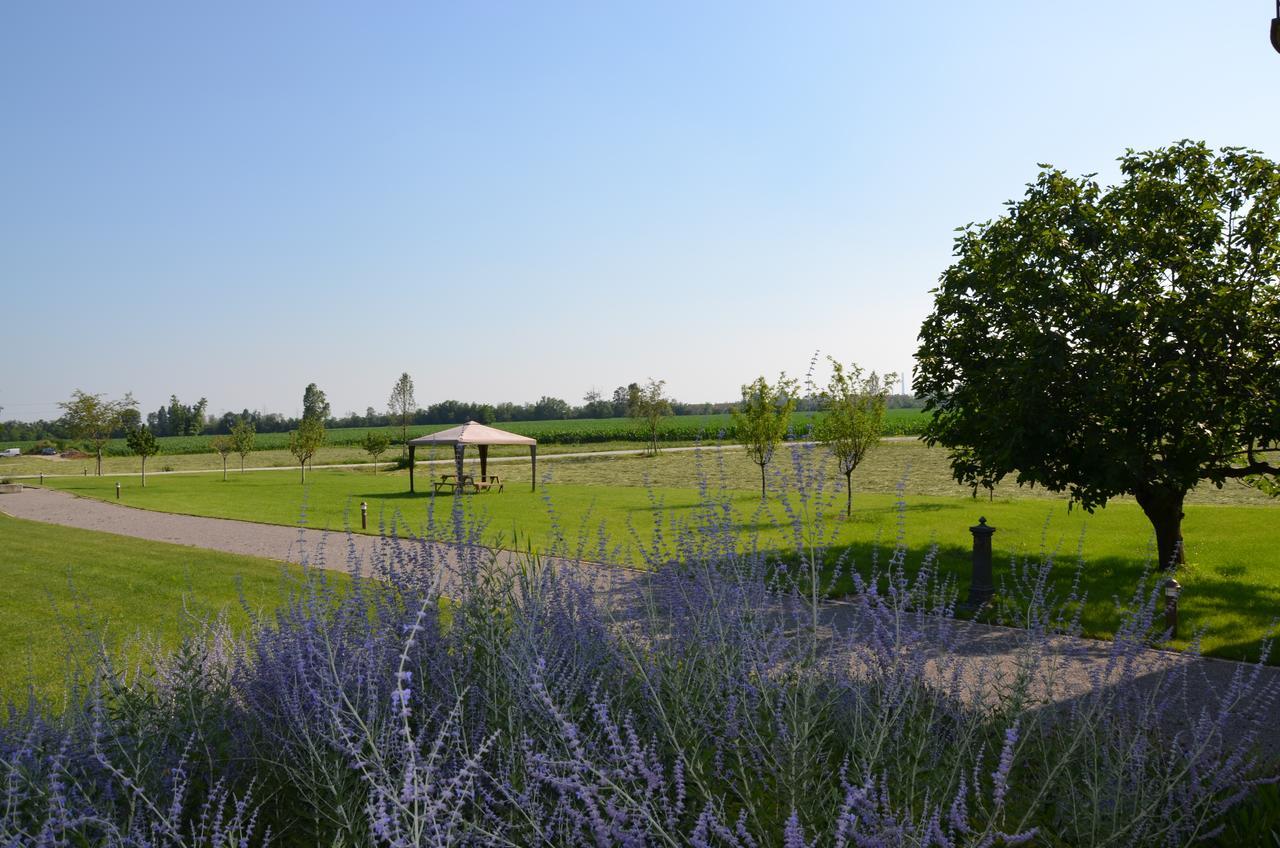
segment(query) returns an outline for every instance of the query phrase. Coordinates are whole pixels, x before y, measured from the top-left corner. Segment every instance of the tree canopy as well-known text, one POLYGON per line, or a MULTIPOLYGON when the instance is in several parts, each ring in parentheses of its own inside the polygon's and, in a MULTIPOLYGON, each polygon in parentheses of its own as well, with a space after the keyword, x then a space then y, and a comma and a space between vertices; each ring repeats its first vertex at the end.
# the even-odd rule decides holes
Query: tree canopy
POLYGON ((634 390, 628 389, 631 399, 628 406, 630 416, 644 421, 648 434, 648 453, 655 456, 658 451, 658 439, 657 434, 661 419, 671 413, 671 400, 664 395, 665 380, 657 380, 649 378, 644 388, 632 383, 634 390))
POLYGON ((148 457, 156 455, 159 451, 159 445, 156 436, 144 424, 129 430, 126 436, 126 443, 129 449, 141 458, 141 485, 145 488, 145 464, 148 457))
POLYGON ((304 417, 300 422, 298 428, 290 433, 289 440, 289 451, 299 461, 301 469, 301 482, 305 483, 305 472, 307 463, 312 459, 324 440, 324 431, 323 424, 316 418, 304 417))
POLYGON ((897 374, 886 374, 882 379, 875 371, 865 376, 863 369, 855 364, 846 367, 836 359, 828 357, 832 370, 831 378, 820 396, 825 413, 818 422, 814 436, 830 450, 846 480, 846 517, 851 517, 852 497, 851 476, 870 450, 878 444, 882 434, 887 398, 897 374))
POLYGON ((1232 479, 1276 480, 1280 441, 1280 166, 1255 152, 1186 141, 1153 151, 1127 153, 1120 158, 1121 183, 1104 189, 1090 176, 1072 177, 1047 165, 1003 217, 963 229, 955 241, 954 262, 942 275, 932 313, 922 326, 914 387, 934 413, 924 438, 949 449, 955 478, 974 486, 989 486, 1014 473, 1018 482, 1066 492, 1089 511, 1119 495, 1132 493, 1154 526, 1162 568, 1174 562, 1181 550, 1182 505, 1187 492, 1204 480, 1219 486, 1232 479))
POLYGON ((761 499, 766 498, 766 467, 771 461, 777 446, 787 434, 791 417, 796 405, 797 383, 782 373, 772 387, 762 375, 741 388, 742 401, 732 414, 735 433, 750 459, 759 466, 761 474, 761 499))
POLYGON ((407 430, 417 409, 413 381, 408 372, 403 372, 394 385, 389 397, 388 404, 389 413, 392 418, 401 427, 401 436, 402 452, 406 449, 408 438, 407 430))
POLYGON ((107 401, 104 394, 92 394, 76 389, 69 400, 58 404, 64 412, 63 423, 74 438, 88 440, 94 445, 96 457, 96 475, 101 476, 102 449, 113 434, 122 424, 126 412, 136 410, 137 403, 128 392, 118 401, 107 401))

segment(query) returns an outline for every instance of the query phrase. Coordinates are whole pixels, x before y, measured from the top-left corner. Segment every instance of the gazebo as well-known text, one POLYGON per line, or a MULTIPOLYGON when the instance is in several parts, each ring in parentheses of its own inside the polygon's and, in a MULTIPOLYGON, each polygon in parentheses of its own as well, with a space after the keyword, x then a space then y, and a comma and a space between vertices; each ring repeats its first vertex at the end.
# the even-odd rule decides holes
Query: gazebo
POLYGON ((500 430, 472 421, 468 421, 462 425, 409 440, 410 493, 415 493, 414 468, 416 447, 424 445, 453 445, 458 481, 462 482, 464 453, 466 445, 477 445, 481 466, 481 480, 487 479, 488 446, 493 445, 529 445, 532 467, 533 490, 536 489, 536 439, 500 430))

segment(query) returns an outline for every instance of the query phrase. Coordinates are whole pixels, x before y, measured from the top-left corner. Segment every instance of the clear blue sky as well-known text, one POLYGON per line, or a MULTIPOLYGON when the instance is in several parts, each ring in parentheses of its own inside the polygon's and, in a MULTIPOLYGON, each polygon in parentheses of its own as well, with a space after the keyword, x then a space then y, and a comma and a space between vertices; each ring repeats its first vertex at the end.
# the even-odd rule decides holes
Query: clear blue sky
POLYGON ((306 382, 326 389, 335 413, 383 406, 395 377, 409 370, 422 406, 444 398, 529 401, 547 393, 578 402, 585 391, 657 376, 681 400, 731 399, 755 375, 802 371, 815 349, 879 370, 909 369, 932 286, 948 262, 954 227, 998 214, 1045 162, 1110 178, 1117 154, 1189 137, 1280 154, 1280 58, 1267 43, 1270 1, 887 2, 873 3, 212 3, 7 3, 0 6, 0 404, 3 418, 50 416, 73 389, 134 395, 148 411, 175 393, 189 402, 206 395, 213 411, 246 407, 297 413, 306 382))

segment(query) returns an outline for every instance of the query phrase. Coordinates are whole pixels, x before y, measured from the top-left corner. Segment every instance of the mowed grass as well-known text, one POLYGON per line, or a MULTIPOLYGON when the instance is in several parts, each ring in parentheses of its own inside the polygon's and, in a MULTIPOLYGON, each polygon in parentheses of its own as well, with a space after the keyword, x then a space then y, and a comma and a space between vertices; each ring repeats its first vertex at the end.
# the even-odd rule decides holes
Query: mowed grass
MULTIPOLYGON (((408 495, 406 473, 372 475, 367 471, 314 471, 303 488, 295 471, 234 475, 225 483, 218 478, 173 476, 151 480, 144 491, 134 479, 124 480, 124 502, 143 508, 291 525, 305 519, 307 526, 335 530, 360 527, 359 502, 369 503, 370 530, 423 533, 444 525, 455 504, 485 524, 490 543, 510 547, 532 547, 636 564, 653 544, 655 527, 674 539, 674 524, 697 518, 699 477, 707 480, 708 491, 730 503, 745 538, 756 536, 764 547, 785 551, 795 546, 793 515, 803 511, 793 492, 792 461, 784 448, 770 472, 771 497, 761 503, 758 470, 741 452, 664 452, 655 458, 625 457, 550 460, 538 466, 548 477, 539 492, 531 492, 528 462, 490 464, 507 486, 502 494, 432 497, 428 481, 442 469, 419 469, 419 494, 408 495), (599 539, 609 540, 602 556, 599 539)), ((1118 622, 1117 604, 1129 600, 1153 553, 1151 527, 1135 504, 1124 498, 1091 515, 1069 507, 1062 497, 1008 486, 974 500, 948 478, 945 455, 914 443, 887 443, 874 452, 855 477, 854 515, 843 519, 844 494, 834 473, 824 475, 824 537, 864 572, 874 556, 886 559, 898 534, 899 515, 912 566, 935 544, 941 569, 967 587, 971 544, 968 528, 984 516, 993 527, 998 576, 1009 576, 1011 561, 1056 554, 1059 586, 1069 584, 1079 549, 1086 563, 1083 584, 1089 598, 1083 622, 1090 635, 1108 635, 1118 622), (906 506, 899 511, 896 490, 901 484, 906 506)), ((1184 529, 1190 565, 1183 571, 1182 636, 1205 630, 1204 651, 1233 659, 1254 659, 1280 609, 1280 510, 1275 502, 1243 487, 1201 492, 1188 507, 1184 529)), ((114 478, 56 481, 58 489, 114 500, 114 478)), ((836 590, 848 591, 847 577, 836 590)), ((472 459, 467 470, 479 474, 472 459)))
POLYGON ((288 585, 301 571, 273 561, 21 520, 0 514, 0 578, 5 589, 0 594, 0 704, 9 699, 24 702, 30 684, 38 698, 56 704, 66 696, 69 675, 92 667, 94 646, 101 645, 125 663, 145 662, 153 647, 172 648, 184 633, 223 613, 234 629, 249 623, 241 598, 254 610, 269 610, 284 597, 288 585))

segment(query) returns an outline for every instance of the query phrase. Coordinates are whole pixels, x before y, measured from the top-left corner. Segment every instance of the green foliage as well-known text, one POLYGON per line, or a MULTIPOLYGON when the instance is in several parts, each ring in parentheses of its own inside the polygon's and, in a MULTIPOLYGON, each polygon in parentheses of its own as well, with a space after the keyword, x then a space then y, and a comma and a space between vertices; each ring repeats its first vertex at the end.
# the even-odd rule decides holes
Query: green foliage
POLYGON ((289 434, 289 451, 298 461, 301 467, 301 479, 305 484, 305 476, 306 464, 314 457, 315 453, 324 441, 325 436, 323 423, 315 418, 304 417, 297 429, 289 434))
POLYGON ((243 473, 245 457, 254 450, 256 436, 254 423, 242 416, 238 416, 231 428, 230 437, 232 450, 240 456, 241 462, 241 470, 243 473))
POLYGON ((126 437, 126 443, 131 451, 145 460, 148 457, 156 455, 159 451, 158 438, 144 425, 130 431, 126 437))
POLYGON ((646 440, 650 454, 656 454, 658 450, 658 430, 661 420, 671 413, 671 402, 664 395, 665 380, 656 380, 649 378, 647 383, 643 388, 636 386, 630 397, 629 407, 631 416, 644 422, 646 433, 646 440))
POLYGON ((330 416, 330 406, 323 391, 319 389, 315 383, 311 383, 304 389, 303 406, 303 419, 318 421, 323 428, 324 423, 330 416))
POLYGON ((210 445, 211 449, 219 454, 222 460, 223 470, 223 480, 226 481, 226 465, 228 456, 234 449, 234 442, 231 437, 219 435, 214 437, 210 440, 210 445))
POLYGON ((103 449, 113 432, 120 427, 125 412, 137 408, 130 392, 118 401, 106 401, 103 394, 90 394, 78 389, 73 392, 70 400, 58 404, 64 410, 63 421, 74 438, 87 440, 94 445, 97 462, 97 474, 101 477, 101 461, 103 449))
POLYGON ((763 376, 756 378, 751 384, 741 386, 742 402, 732 414, 736 439, 744 446, 747 454, 760 469, 761 479, 761 498, 766 497, 766 480, 765 471, 778 445, 787 433, 796 403, 797 383, 781 373, 776 383, 771 387, 763 376))
POLYGON ((377 458, 389 448, 390 440, 386 434, 375 431, 369 431, 361 443, 363 450, 369 454, 374 464, 374 472, 377 472, 377 458))
POLYGON ((404 372, 394 385, 388 401, 388 409, 392 419, 398 422, 401 435, 400 444, 405 445, 408 440, 408 429, 412 421, 413 416, 416 411, 416 401, 414 393, 414 385, 412 379, 408 373, 404 372))
POLYGON ((846 517, 851 516, 852 494, 852 473, 862 462, 868 451, 878 444, 884 425, 887 398, 897 374, 887 374, 881 379, 874 371, 867 376, 859 366, 852 364, 847 369, 834 358, 828 357, 833 371, 828 384, 821 394, 825 412, 815 428, 815 438, 829 449, 837 462, 839 470, 846 478, 846 517))
POLYGON ((1275 477, 1280 439, 1280 210, 1280 166, 1256 153, 1228 147, 1216 154, 1201 143, 1184 142, 1155 151, 1126 153, 1119 161, 1124 180, 1111 188, 1046 167, 1003 218, 965 228, 956 240, 954 264, 943 273, 932 313, 922 327, 915 387, 934 414, 925 431, 927 442, 950 448, 955 477, 973 487, 990 486, 1012 473, 1021 482, 1067 493, 1089 511, 1118 495, 1133 493, 1155 528, 1162 568, 1175 560, 1181 544, 1182 503, 1187 492, 1206 479, 1219 486, 1231 478, 1275 477))

